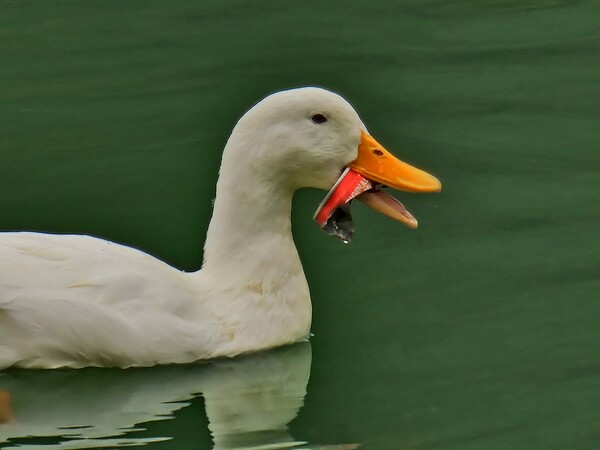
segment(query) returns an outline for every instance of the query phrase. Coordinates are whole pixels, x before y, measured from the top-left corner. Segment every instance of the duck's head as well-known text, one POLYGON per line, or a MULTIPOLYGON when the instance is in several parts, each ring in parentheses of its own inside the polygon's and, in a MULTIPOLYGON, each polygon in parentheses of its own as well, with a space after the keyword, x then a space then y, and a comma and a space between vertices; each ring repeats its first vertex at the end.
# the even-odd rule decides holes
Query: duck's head
POLYGON ((235 127, 239 137, 254 144, 247 147, 253 153, 250 158, 243 158, 254 167, 253 173, 273 181, 277 186, 294 189, 312 187, 329 191, 315 214, 315 221, 327 232, 349 243, 353 232, 349 206, 351 200, 356 198, 374 209, 403 223, 412 228, 417 228, 417 221, 399 201, 384 192, 380 188, 389 187, 408 192, 440 192, 441 184, 437 178, 396 158, 372 137, 353 107, 339 95, 321 88, 305 87, 278 92, 266 97, 247 112, 235 127))

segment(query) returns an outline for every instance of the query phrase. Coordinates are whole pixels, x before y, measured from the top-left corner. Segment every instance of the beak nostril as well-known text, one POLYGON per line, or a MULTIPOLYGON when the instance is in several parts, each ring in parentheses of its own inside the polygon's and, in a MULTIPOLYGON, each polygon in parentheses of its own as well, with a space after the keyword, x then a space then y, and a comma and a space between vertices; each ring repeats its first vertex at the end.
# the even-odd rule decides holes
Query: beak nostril
POLYGON ((384 155, 383 151, 382 151, 378 149, 372 149, 372 153, 377 156, 380 157, 384 155))

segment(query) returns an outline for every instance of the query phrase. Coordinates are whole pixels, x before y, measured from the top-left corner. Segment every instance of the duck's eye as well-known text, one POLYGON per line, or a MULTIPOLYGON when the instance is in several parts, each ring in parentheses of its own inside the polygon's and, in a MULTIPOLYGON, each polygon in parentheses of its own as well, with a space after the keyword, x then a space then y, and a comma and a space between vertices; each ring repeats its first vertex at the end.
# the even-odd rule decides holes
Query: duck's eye
POLYGON ((314 114, 311 118, 313 122, 317 124, 321 124, 327 121, 327 119, 323 114, 317 113, 318 114, 314 114))

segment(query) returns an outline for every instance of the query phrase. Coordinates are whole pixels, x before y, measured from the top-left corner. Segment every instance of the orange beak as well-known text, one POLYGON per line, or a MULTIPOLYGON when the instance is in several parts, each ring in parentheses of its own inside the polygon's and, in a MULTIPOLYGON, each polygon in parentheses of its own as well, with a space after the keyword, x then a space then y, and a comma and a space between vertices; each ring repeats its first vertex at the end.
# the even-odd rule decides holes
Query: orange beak
POLYGON ((362 131, 358 152, 358 157, 352 162, 348 166, 331 189, 315 213, 314 219, 324 231, 341 239, 347 243, 351 241, 354 230, 349 205, 351 200, 355 198, 377 211, 400 222, 413 229, 418 227, 418 223, 415 217, 406 209, 402 203, 382 190, 382 184, 399 190, 417 193, 441 192, 441 183, 437 178, 419 169, 401 161, 390 153, 371 136, 362 131))
POLYGON ((416 193, 428 193, 441 191, 441 184, 439 180, 426 172, 401 161, 394 156, 389 152, 371 136, 363 132, 361 132, 361 140, 358 149, 358 158, 349 164, 350 169, 362 175, 368 179, 399 190, 416 193))

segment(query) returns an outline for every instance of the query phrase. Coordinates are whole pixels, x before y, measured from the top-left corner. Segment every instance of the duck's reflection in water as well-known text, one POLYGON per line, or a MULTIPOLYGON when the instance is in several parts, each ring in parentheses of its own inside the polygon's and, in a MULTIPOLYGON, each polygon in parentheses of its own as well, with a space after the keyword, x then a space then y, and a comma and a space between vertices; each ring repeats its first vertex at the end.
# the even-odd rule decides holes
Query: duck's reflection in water
MULTIPOLYGON (((95 369, 56 371, 27 371, 19 370, 0 373, 0 448, 36 447, 43 443, 44 449, 110 447, 140 445, 171 439, 171 436, 149 436, 149 430, 143 433, 144 437, 139 437, 147 422, 171 419, 174 412, 188 405, 194 397, 203 396, 214 448, 220 450, 263 448, 277 449, 290 448, 310 448, 303 442, 294 440, 288 430, 288 423, 295 418, 303 404, 310 373, 311 351, 309 342, 281 349, 247 356, 238 359, 217 361, 193 365, 121 370, 95 369)), ((309 447, 324 449, 356 449, 354 444, 309 447)))

